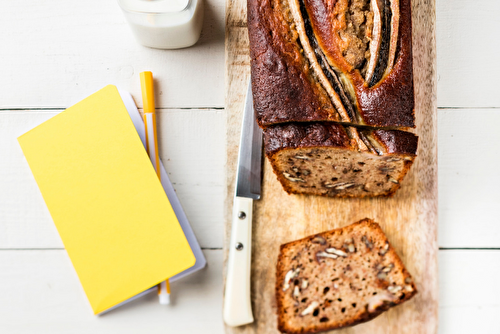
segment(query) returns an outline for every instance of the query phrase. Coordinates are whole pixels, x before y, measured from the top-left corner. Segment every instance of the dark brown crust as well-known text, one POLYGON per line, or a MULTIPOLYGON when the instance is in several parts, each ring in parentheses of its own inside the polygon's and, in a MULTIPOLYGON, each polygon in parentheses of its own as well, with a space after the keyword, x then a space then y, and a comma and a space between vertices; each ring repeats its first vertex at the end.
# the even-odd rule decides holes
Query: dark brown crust
POLYGON ((392 153, 403 154, 411 154, 415 155, 417 151, 418 141, 418 137, 412 133, 398 130, 381 130, 380 129, 371 131, 372 136, 374 137, 385 147, 388 154, 394 154, 392 153))
POLYGON ((411 0, 400 0, 400 20, 398 40, 398 52, 395 65, 391 72, 377 84, 374 87, 368 88, 358 70, 354 71, 352 76, 356 89, 356 94, 359 111, 366 125, 381 127, 393 126, 406 127, 415 127, 414 96, 413 73, 411 5, 411 0))
MULTIPOLYGON (((326 122, 311 122, 309 123, 291 123, 275 125, 264 129, 264 136, 265 152, 268 156, 273 154, 280 149, 287 149, 324 146, 350 149, 355 151, 356 147, 351 142, 346 131, 345 127, 339 124, 326 122)), ((418 137, 412 133, 399 130, 390 130, 380 129, 374 130, 364 129, 360 132, 373 135, 387 150, 387 154, 407 154, 416 155, 418 143, 418 137)))
MULTIPOLYGON (((272 0, 248 0, 248 26, 250 45, 252 84, 256 117, 260 126, 265 127, 278 123, 294 121, 340 121, 339 116, 319 82, 312 82, 311 71, 297 41, 297 36, 291 39, 285 37, 296 34, 284 20, 276 1, 272 0)), ((398 39, 398 54, 393 70, 375 86, 369 88, 358 70, 354 70, 338 53, 338 48, 334 42, 334 33, 329 15, 326 0, 305 0, 304 2, 309 13, 319 44, 336 66, 346 74, 354 87, 356 96, 356 105, 364 125, 380 127, 414 127, 414 101, 411 24, 411 0, 400 0, 400 23, 398 39)))
MULTIPOLYGON (((290 187, 282 173, 278 170, 275 155, 279 150, 290 150, 298 148, 321 148, 328 147, 356 151, 357 147, 352 143, 348 136, 344 126, 335 123, 325 122, 313 122, 309 123, 291 123, 274 125, 264 129, 264 145, 265 153, 273 168, 273 172, 282 185, 284 190, 289 194, 301 194, 308 195, 306 188, 303 192, 298 192, 290 187)), ((396 154, 405 155, 409 160, 405 161, 404 169, 396 183, 387 194, 379 195, 381 197, 391 197, 400 187, 402 180, 409 170, 416 156, 418 140, 418 137, 412 133, 396 130, 360 130, 366 133, 370 133, 380 144, 386 148, 388 154, 396 154)), ((373 195, 368 194, 363 196, 355 196, 358 198, 369 197, 373 197, 373 195)), ((336 195, 336 197, 355 197, 346 195, 336 195)), ((326 194, 323 194, 324 197, 330 197, 326 194)))
MULTIPOLYGON (((280 253, 278 257, 276 274, 275 291, 278 313, 278 330, 283 333, 294 334, 311 334, 339 328, 338 326, 330 326, 320 323, 318 325, 299 329, 287 328, 284 314, 279 311, 283 309, 282 300, 282 295, 281 282, 283 282, 287 271, 284 265, 283 259, 286 253, 290 251, 299 244, 312 242, 314 238, 320 236, 326 239, 330 236, 334 235, 349 234, 359 227, 365 225, 372 230, 372 236, 389 244, 389 249, 386 254, 393 257, 393 259, 402 269, 402 273, 405 278, 411 278, 410 274, 407 270, 383 231, 380 227, 379 224, 368 218, 366 218, 348 226, 341 228, 323 232, 284 244, 280 246, 280 253)), ((412 298, 418 291, 414 282, 411 283, 413 290, 411 293, 405 293, 403 298, 384 308, 380 308, 375 312, 371 313, 367 312, 363 313, 360 317, 353 319, 350 322, 343 324, 343 327, 353 326, 373 319, 392 307, 403 303, 412 298)))
POLYGON ((308 61, 302 55, 297 34, 291 31, 282 13, 279 0, 248 0, 248 27, 250 46, 252 87, 256 117, 260 126, 296 120, 302 121, 319 119, 333 121, 339 121, 339 116, 327 94, 319 83, 312 79, 308 61))
POLYGON ((328 57, 333 63, 337 69, 345 73, 351 72, 353 68, 345 59, 342 55, 338 43, 340 39, 338 32, 338 25, 333 15, 333 11, 337 1, 317 0, 303 0, 304 4, 309 16, 313 30, 316 36, 318 43, 328 57))
POLYGON ((284 149, 289 149, 322 146, 344 148, 350 150, 356 149, 351 143, 346 131, 342 125, 331 123, 310 122, 312 123, 290 123, 268 127, 264 131, 264 140, 265 154, 269 157, 279 150, 284 149))
POLYGON ((369 88, 358 70, 351 71, 351 67, 341 55, 335 40, 336 35, 332 24, 333 20, 326 0, 304 0, 307 9, 317 37, 318 42, 327 55, 341 71, 348 74, 355 88, 357 107, 365 125, 381 127, 395 126, 406 127, 414 127, 414 97, 413 80, 411 18, 411 0, 400 0, 400 20, 398 40, 398 56, 393 69, 387 77, 373 87, 369 88))

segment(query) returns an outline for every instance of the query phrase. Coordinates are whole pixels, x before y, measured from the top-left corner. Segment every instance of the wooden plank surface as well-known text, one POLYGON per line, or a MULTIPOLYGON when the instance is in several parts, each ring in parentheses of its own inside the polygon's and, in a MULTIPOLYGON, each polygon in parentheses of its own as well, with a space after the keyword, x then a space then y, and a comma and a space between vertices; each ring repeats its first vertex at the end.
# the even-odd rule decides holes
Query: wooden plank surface
MULTIPOLYGON (((135 97, 140 96, 139 88, 135 86, 140 71, 151 69, 156 75, 170 78, 162 83, 163 94, 157 101, 161 107, 222 107, 224 103, 224 0, 206 0, 205 22, 200 43, 193 48, 174 51, 153 50, 137 45, 116 1, 101 1, 97 0, 75 1, 53 0, 50 5, 34 0, 0 1, 0 53, 3 60, 0 64, 0 85, 3 89, 0 104, 2 108, 66 107, 79 100, 82 92, 88 95, 104 84, 112 83, 120 85, 132 92, 135 97)), ((500 71, 500 65, 496 60, 498 44, 492 42, 500 28, 500 22, 497 18, 500 2, 493 0, 483 0, 480 7, 472 0, 437 1, 438 107, 500 107, 500 95, 496 93, 497 81, 500 71), (488 71, 478 71, 478 64, 488 64, 488 71)))
MULTIPOLYGON (((224 171, 224 137, 223 114, 221 110, 201 110, 197 109, 183 110, 158 110, 159 148, 161 157, 181 203, 202 247, 213 248, 220 248, 223 241, 222 205, 213 205, 222 202, 224 197, 223 179, 224 171)), ((25 111, 0 111, 0 248, 58 248, 63 246, 31 172, 17 141, 17 137, 60 112, 53 110, 40 111, 29 110, 25 111)))
POLYGON ((221 290, 222 250, 204 250, 208 265, 201 271, 172 284, 172 305, 159 305, 157 296, 153 293, 147 295, 102 316, 94 316, 65 250, 36 250, 26 251, 0 250, 0 262, 2 266, 0 273, 0 331, 4 334, 50 334, 58 333, 85 334, 92 333, 96 334, 179 333, 193 333, 220 334, 223 330, 220 312, 222 307, 221 290))
MULTIPOLYGON (((139 72, 151 70, 158 79, 156 106, 161 107, 224 107, 223 77, 224 65, 223 52, 224 44, 224 2, 219 0, 205 0, 205 19, 201 38, 196 45, 190 48, 166 51, 143 47, 136 42, 116 0, 112 1, 91 0, 79 1, 53 0, 49 3, 30 0, 2 1, 0 5, 0 52, 2 61, 0 65, 0 87, 9 87, 1 93, 0 108, 67 107, 79 101, 82 96, 88 96, 107 84, 115 84, 128 91, 135 97, 140 97, 139 72)), ((139 106, 142 100, 138 99, 139 106)))
MULTIPOLYGON (((491 177, 500 161, 500 147, 493 145, 475 145, 471 138, 476 138, 479 128, 484 142, 500 142, 500 134, 497 130, 500 119, 500 112, 492 109, 438 109, 438 132, 439 230, 439 246, 447 248, 480 247, 500 248, 500 226, 496 208, 500 200, 500 178, 491 177), (469 118, 471 114, 477 115, 474 119, 469 118), (485 124, 484 119, 491 120, 485 124)), ((222 202, 226 192, 224 185, 224 162, 226 153, 224 149, 224 110, 168 109, 159 111, 160 142, 160 155, 165 162, 178 195, 203 247, 221 248, 223 244, 223 211, 222 202)), ((59 248, 62 244, 17 142, 16 137, 61 111, 40 110, 10 111, 0 111, 0 193, 0 248, 59 248)))
MULTIPOLYGON (((79 283, 62 250, 49 250, 62 246, 52 221, 43 214, 44 206, 36 197, 38 192, 22 169, 25 161, 8 147, 18 133, 41 121, 38 108, 66 107, 110 82, 120 85, 139 97, 138 72, 151 69, 161 81, 163 94, 158 100, 161 107, 195 108, 192 113, 184 109, 166 110, 169 127, 162 128, 164 151, 160 154, 172 170, 171 177, 183 205, 204 247, 221 248, 223 244, 221 233, 223 218, 222 199, 234 189, 225 183, 221 168, 227 158, 224 143, 225 110, 200 110, 199 107, 224 106, 224 0, 207 0, 204 29, 200 44, 193 48, 175 51, 161 51, 143 48, 136 44, 115 1, 53 1, 49 4, 31 0, 0 2, 0 59, 0 109, 35 108, 16 112, 14 122, 11 111, 0 110, 0 333, 166 333, 221 333, 223 329, 221 314, 222 298, 222 255, 220 250, 206 250, 210 275, 201 275, 175 288, 175 307, 163 309, 153 296, 139 300, 131 307, 108 318, 92 317, 79 283), (194 293, 183 299, 187 289, 194 293), (16 210, 12 199, 20 200, 16 210), (130 66, 135 73, 130 77, 130 66)), ((479 146, 469 138, 480 135, 486 142, 495 143, 499 138, 495 128, 500 100, 495 90, 500 71, 496 58, 499 43, 493 43, 500 28, 500 21, 496 19, 499 3, 495 0, 485 0, 479 5, 471 0, 437 1, 438 101, 439 109, 439 242, 441 247, 500 247, 498 216, 495 211, 500 180, 487 167, 497 164, 500 154, 496 145, 479 146), (481 149, 481 155, 466 163, 468 153, 481 149), (469 179, 478 167, 482 171, 477 183, 469 179), (469 202, 478 204, 481 200, 486 201, 481 210, 468 206, 469 202), (477 71, 477 64, 488 64, 488 71, 477 71), (477 119, 489 122, 468 122, 477 119)), ((500 291, 497 281, 500 252, 483 250, 441 250, 439 254, 440 282, 439 334, 500 333, 498 320, 500 291)), ((234 50, 235 65, 248 66, 245 50, 234 50)), ((232 22, 244 33, 233 38, 246 38, 246 19, 232 22)), ((227 146, 236 149, 237 136, 227 146)), ((244 11, 244 5, 236 8, 236 12, 244 11)))
MULTIPOLYGON (((249 325, 233 328, 226 326, 226 333, 277 333, 276 316, 276 306, 274 298, 276 261, 280 244, 315 233, 346 225, 368 216, 379 222, 414 278, 420 293, 410 301, 384 314, 373 321, 348 329, 336 331, 336 333, 437 333, 438 290, 437 283, 437 128, 436 88, 435 17, 435 3, 431 0, 413 0, 413 37, 416 120, 419 143, 418 158, 403 182, 401 188, 392 199, 335 199, 285 194, 266 160, 264 164, 264 173, 262 198, 254 204, 252 251, 252 300, 255 322, 249 325)), ((226 203, 226 240, 229 240, 231 205, 234 186, 235 164, 237 159, 238 133, 243 107, 243 98, 249 74, 248 41, 245 29, 246 18, 243 0, 231 0, 226 10, 226 93, 228 160, 227 169, 228 191, 226 203)))
MULTIPOLYGON (((200 273, 172 284, 172 306, 160 306, 154 293, 101 317, 94 317, 65 250, 0 250, 0 283, 0 332, 7 334, 54 334, 59 333, 84 334, 132 334, 141 333, 156 334, 173 333, 177 334, 186 333, 221 334, 224 330, 221 317, 222 301, 222 250, 204 250, 209 265, 200 273)), ((491 263, 500 263, 500 251, 442 251, 439 256, 440 276, 439 334, 484 333, 500 333, 500 323, 495 320, 499 310, 498 298, 491 297, 500 295, 500 287, 497 283, 500 266, 491 267, 491 263), (478 276, 482 277, 481 285, 476 283, 478 276), (485 260, 478 262, 478 256, 485 260)))
POLYGON ((438 107, 500 107, 500 95, 498 91, 498 78, 500 74, 500 63, 498 59, 499 46, 497 42, 497 35, 500 30, 500 21, 498 17, 500 10, 500 1, 492 0, 484 0, 480 2, 471 0, 457 0, 449 1, 437 1, 437 55, 438 77, 438 107), (487 65, 484 69, 479 64, 487 65))
POLYGON ((500 323, 497 318, 500 313, 500 286, 497 281, 500 274, 500 250, 446 250, 439 253, 439 269, 440 285, 439 334, 457 334, 480 333, 489 334, 500 333, 500 323))
POLYGON ((489 247, 500 248, 500 217, 497 211, 500 200, 500 177, 498 177, 498 166, 500 166, 500 147, 495 144, 500 143, 500 110, 488 109, 441 109, 438 114, 439 138, 439 246, 455 248, 466 247, 472 248, 489 247))

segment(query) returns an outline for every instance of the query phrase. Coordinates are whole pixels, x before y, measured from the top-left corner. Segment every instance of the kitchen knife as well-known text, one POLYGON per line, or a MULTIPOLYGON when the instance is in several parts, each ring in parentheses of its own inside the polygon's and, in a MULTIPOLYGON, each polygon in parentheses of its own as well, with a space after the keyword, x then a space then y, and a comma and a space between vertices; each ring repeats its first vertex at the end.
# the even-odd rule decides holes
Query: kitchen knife
POLYGON ((223 319, 228 326, 238 326, 253 322, 253 317, 250 296, 250 275, 251 253, 252 221, 253 200, 260 199, 261 190, 262 146, 262 131, 258 126, 254 117, 252 91, 249 83, 245 102, 237 167, 236 185, 232 218, 232 225, 224 300, 223 319))

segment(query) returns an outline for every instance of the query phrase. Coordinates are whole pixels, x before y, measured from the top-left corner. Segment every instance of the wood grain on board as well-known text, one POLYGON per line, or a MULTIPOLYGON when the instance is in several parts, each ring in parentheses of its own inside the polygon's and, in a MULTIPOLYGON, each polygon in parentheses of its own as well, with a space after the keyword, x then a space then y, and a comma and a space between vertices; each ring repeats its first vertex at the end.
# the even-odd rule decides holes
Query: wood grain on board
MULTIPOLYGON (((403 182, 400 190, 391 198, 361 199, 339 199, 285 194, 266 160, 264 164, 263 191, 261 201, 254 201, 251 287, 252 303, 255 322, 238 328, 226 327, 226 333, 278 333, 276 322, 276 305, 274 297, 276 262, 280 244, 319 232, 347 225, 366 217, 374 218, 380 224, 415 280, 420 293, 407 303, 392 309, 370 322, 335 332, 341 334, 355 334, 368 333, 375 334, 436 333, 438 317, 437 234, 437 129, 436 84, 435 19, 435 2, 431 0, 413 0, 412 6, 415 97, 417 126, 416 131, 419 136, 418 158, 403 182)), ((226 64, 227 190, 225 206, 226 234, 225 251, 226 257, 229 240, 232 204, 242 111, 249 76, 250 64, 246 23, 246 0, 228 0, 226 7, 226 64)))

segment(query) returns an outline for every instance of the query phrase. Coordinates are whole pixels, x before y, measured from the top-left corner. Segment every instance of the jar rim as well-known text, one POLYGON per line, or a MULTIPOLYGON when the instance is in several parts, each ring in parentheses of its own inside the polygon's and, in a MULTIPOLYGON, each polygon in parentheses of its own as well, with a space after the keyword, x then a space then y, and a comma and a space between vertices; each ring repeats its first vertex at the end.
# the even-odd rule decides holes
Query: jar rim
POLYGON ((191 0, 118 0, 120 7, 124 10, 131 12, 149 13, 154 14, 169 13, 180 12, 186 9, 190 5, 191 0))

